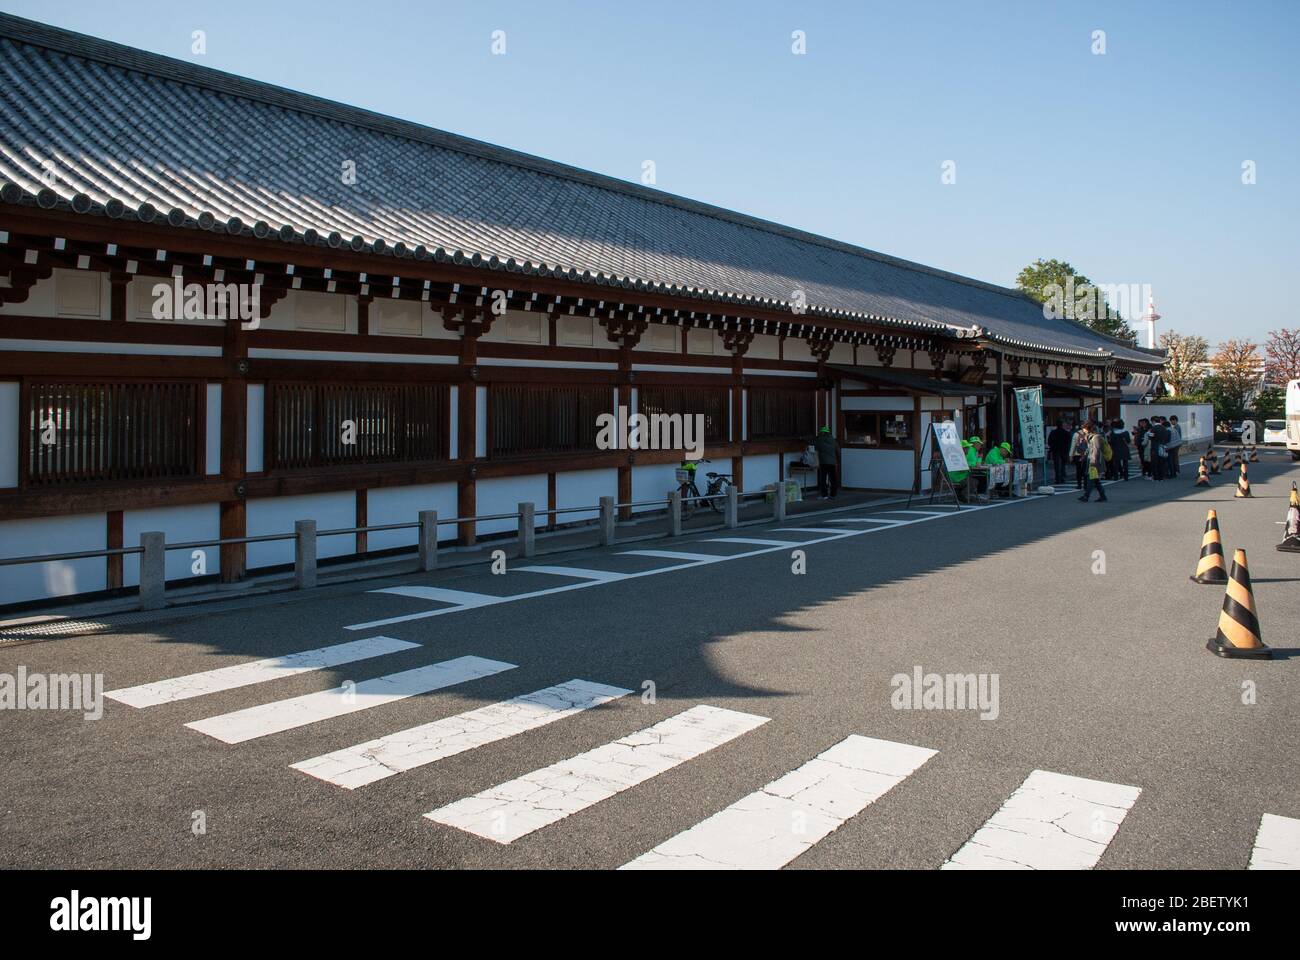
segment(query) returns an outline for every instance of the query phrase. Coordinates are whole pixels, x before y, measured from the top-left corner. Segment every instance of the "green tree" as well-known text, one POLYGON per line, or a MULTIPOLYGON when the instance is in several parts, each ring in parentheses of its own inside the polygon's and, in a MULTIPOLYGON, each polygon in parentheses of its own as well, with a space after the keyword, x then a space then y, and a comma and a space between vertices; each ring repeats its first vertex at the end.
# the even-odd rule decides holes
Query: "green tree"
POLYGON ((1270 387, 1259 392, 1253 403, 1254 412, 1260 421, 1272 419, 1282 420, 1285 416, 1285 393, 1283 389, 1276 387, 1270 387))
POLYGON ((1050 305, 1056 315, 1073 319, 1098 332, 1135 345, 1137 341, 1136 334, 1116 311, 1111 308, 1105 293, 1068 263, 1057 259, 1045 260, 1040 258, 1021 270, 1015 283, 1019 289, 1037 302, 1050 305))

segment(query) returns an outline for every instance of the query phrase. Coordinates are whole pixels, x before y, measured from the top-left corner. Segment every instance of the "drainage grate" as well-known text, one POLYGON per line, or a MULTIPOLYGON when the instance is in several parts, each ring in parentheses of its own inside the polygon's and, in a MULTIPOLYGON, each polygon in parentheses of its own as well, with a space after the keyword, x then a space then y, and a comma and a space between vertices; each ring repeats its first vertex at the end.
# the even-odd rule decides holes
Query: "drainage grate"
POLYGON ((100 620, 54 618, 35 622, 0 625, 0 644, 81 636, 117 631, 132 624, 159 620, 157 613, 138 612, 121 614, 100 620))

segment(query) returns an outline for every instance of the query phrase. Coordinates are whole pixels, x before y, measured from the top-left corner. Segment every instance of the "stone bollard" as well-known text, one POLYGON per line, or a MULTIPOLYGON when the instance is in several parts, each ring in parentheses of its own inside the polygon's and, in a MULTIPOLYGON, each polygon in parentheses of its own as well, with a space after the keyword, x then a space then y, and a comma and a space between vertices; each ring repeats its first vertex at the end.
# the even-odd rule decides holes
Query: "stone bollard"
POLYGON ((725 527, 735 529, 738 525, 738 488, 734 485, 728 485, 726 492, 725 515, 725 527))
POLYGON ((140 606, 142 610, 153 610, 165 608, 166 573, 165 568, 165 534, 161 532, 145 532, 140 535, 140 545, 143 551, 140 555, 139 588, 140 606))
POLYGON ((778 481, 774 487, 773 517, 778 522, 784 522, 786 515, 786 488, 784 482, 778 481))
POLYGON ((521 557, 530 558, 535 555, 535 505, 531 502, 522 502, 518 504, 519 516, 519 527, 518 531, 519 553, 521 557))
POLYGON ((296 589, 309 589, 316 587, 317 561, 317 529, 315 520, 300 520, 295 522, 295 545, 294 580, 296 589))
POLYGON ((680 537, 682 530, 682 496, 680 490, 672 490, 668 496, 669 532, 670 537, 680 537))
POLYGON ((438 515, 436 511, 420 511, 419 516, 419 569, 423 572, 433 571, 437 565, 438 537, 438 515))
POLYGON ((611 496, 601 496, 600 501, 600 542, 602 546, 609 546, 615 544, 615 498, 611 496))

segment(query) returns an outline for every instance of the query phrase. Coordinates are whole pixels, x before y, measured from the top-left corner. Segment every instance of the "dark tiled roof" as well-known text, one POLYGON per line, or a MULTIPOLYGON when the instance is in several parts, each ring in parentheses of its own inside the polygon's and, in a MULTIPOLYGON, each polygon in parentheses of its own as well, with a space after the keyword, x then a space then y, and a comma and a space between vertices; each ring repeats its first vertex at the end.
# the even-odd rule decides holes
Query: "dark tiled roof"
POLYGON ((1050 320, 1023 294, 651 189, 399 120, 6 15, 0 17, 0 199, 135 220, 165 220, 172 225, 447 261, 699 298, 786 308, 803 296, 809 313, 949 333, 957 327, 1007 346, 1158 364, 1160 357, 1119 344, 1068 320, 1050 320), (356 161, 356 184, 347 186, 341 176, 344 160, 356 161))

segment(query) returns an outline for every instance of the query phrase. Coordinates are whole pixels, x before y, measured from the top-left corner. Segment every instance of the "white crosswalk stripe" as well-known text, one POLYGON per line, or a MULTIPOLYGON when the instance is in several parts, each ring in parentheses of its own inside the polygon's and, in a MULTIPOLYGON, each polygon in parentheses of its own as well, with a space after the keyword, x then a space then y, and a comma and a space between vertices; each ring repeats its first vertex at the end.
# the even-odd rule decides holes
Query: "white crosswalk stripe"
POLYGON ((768 722, 767 718, 702 704, 645 729, 569 759, 538 770, 425 814, 425 818, 506 844, 633 787, 768 722))
POLYGON ((230 744, 238 743, 356 712, 515 668, 516 665, 474 656, 464 656, 458 658, 331 689, 252 707, 185 724, 185 726, 230 744))
POLYGON ((195 673, 106 692, 105 697, 138 708, 179 701, 371 658, 418 647, 418 644, 382 636, 377 636, 273 658, 264 659, 195 673))
POLYGON ((628 575, 624 573, 586 568, 548 565, 539 565, 516 568, 514 572, 523 573, 536 573, 607 582, 627 579, 628 575))
POLYGON ((1300 820, 1265 813, 1261 819, 1248 869, 1255 870, 1300 869, 1300 820))
POLYGON ((619 555, 627 555, 695 562, 705 561, 710 562, 718 562, 727 558, 720 555, 705 554, 677 551, 647 549, 621 551, 619 555))
POLYGON ((294 764, 292 768, 335 785, 352 789, 561 720, 631 693, 628 689, 575 679, 564 683, 419 726, 294 764))
POLYGON ((369 592, 403 596, 451 604, 461 607, 476 607, 500 602, 501 598, 497 596, 435 587, 416 585, 407 585, 374 590, 369 592))
POLYGON ((1091 869, 1099 861, 1142 789, 1035 769, 1006 802, 941 868, 946 869, 1091 869))
POLYGON ((777 869, 788 864, 909 776, 936 753, 931 749, 853 735, 796 769, 628 863, 621 869, 777 869))
MULTIPOLYGON (((704 542, 729 543, 762 546, 801 546, 800 542, 766 538, 728 537, 719 537, 717 538, 707 538, 704 542)), ((824 531, 829 534, 833 531, 824 531)))

